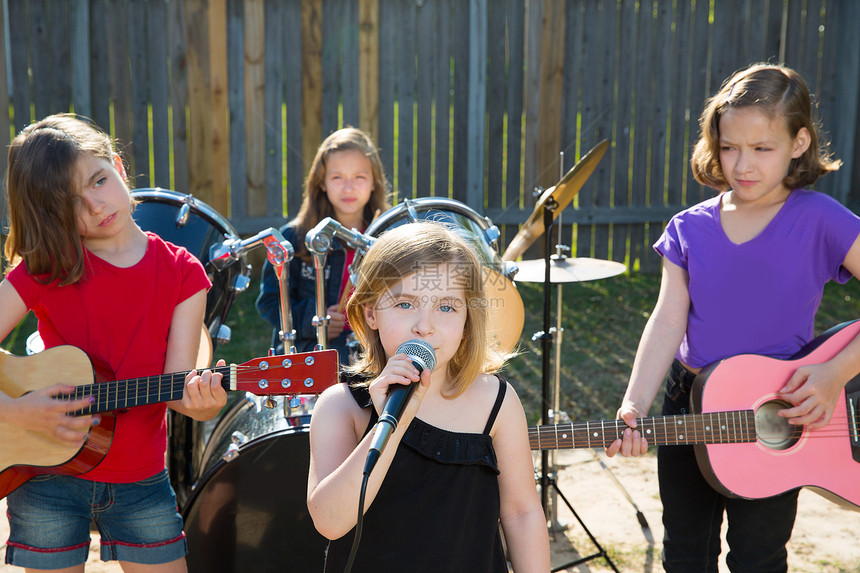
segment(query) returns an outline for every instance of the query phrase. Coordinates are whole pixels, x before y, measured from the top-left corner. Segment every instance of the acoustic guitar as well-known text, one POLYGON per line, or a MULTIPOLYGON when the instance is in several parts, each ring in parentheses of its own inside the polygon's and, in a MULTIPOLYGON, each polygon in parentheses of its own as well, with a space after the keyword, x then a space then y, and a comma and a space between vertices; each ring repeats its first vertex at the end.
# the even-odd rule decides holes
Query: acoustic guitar
MULTIPOLYGON (((110 446, 115 426, 115 411, 137 406, 182 399, 187 372, 182 372, 118 381, 101 381, 100 369, 95 369, 87 354, 75 346, 58 346, 27 357, 0 354, 0 390, 16 398, 26 393, 61 382, 75 386, 73 392, 57 399, 73 400, 91 396, 95 401, 90 407, 72 413, 78 415, 102 414, 99 424, 91 429, 83 446, 71 446, 0 421, 0 433, 4 441, 0 454, 0 499, 33 477, 43 474, 79 475, 96 467, 104 458, 110 446)), ((338 380, 337 350, 329 350, 256 358, 239 365, 234 364, 210 369, 223 374, 222 385, 228 391, 238 390, 263 395, 318 394, 338 380)))
MULTIPOLYGON (((768 497, 806 486, 831 500, 860 511, 860 376, 854 377, 843 389, 830 422, 823 428, 790 425, 776 412, 791 406, 777 394, 799 367, 826 362, 847 346, 860 331, 859 320, 837 325, 812 341, 791 359, 781 360, 755 355, 739 355, 719 361, 703 369, 696 377, 691 392, 691 414, 638 418, 637 427, 651 445, 694 445, 700 469, 712 487, 726 495, 751 499, 768 497)), ((529 427, 531 449, 582 448, 605 447, 620 438, 627 425, 619 419, 529 427)))

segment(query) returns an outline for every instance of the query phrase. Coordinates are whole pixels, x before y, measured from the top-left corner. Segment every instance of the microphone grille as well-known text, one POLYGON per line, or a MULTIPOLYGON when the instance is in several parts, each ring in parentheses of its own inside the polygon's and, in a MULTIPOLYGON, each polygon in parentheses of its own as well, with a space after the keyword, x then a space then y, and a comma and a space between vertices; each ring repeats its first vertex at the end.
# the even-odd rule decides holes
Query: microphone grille
POLYGON ((436 358, 433 346, 421 339, 415 339, 404 342, 396 349, 398 354, 405 354, 409 356, 423 364, 425 368, 431 371, 435 368, 436 362, 436 358))

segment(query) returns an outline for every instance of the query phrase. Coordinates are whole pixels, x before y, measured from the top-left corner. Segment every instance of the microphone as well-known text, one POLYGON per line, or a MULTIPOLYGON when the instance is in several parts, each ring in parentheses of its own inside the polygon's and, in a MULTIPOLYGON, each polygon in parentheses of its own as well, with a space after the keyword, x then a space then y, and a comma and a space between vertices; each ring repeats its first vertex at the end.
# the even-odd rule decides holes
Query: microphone
MULTIPOLYGON (((375 465, 390 437, 396 428, 408 401, 415 389, 417 382, 407 385, 399 385, 389 390, 388 396, 382 412, 376 425, 376 431, 373 437, 367 457, 364 473, 369 474, 375 465)), ((432 346, 424 340, 414 339, 403 343, 398 348, 395 354, 405 354, 411 358, 413 364, 420 374, 426 369, 432 372, 436 364, 436 357, 432 346)))

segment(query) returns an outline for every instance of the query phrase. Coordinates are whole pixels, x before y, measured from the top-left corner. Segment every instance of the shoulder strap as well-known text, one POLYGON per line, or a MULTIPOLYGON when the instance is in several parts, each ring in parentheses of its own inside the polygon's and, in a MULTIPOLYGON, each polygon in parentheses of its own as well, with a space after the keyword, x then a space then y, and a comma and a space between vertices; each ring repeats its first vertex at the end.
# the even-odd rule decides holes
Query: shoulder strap
POLYGON ((499 388, 495 402, 490 414, 486 425, 483 434, 489 434, 493 426, 504 399, 507 387, 507 383, 502 377, 497 377, 499 384, 499 388))

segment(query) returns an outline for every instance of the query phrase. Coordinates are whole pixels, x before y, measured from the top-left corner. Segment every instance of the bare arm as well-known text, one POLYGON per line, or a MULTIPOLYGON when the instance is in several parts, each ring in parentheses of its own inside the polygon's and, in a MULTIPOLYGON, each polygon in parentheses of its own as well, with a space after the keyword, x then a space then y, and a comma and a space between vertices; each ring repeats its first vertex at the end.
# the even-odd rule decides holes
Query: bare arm
MULTIPOLYGON (((357 523, 359 497, 365 464, 373 432, 362 438, 362 433, 369 419, 366 413, 360 409, 343 383, 323 392, 315 407, 311 422, 310 437, 311 455, 308 484, 308 507, 316 528, 322 535, 330 539, 337 539, 349 532, 357 523)), ((421 384, 413 394, 405 412, 371 473, 366 492, 364 512, 370 507, 387 473, 403 434, 417 411, 430 380, 430 370, 425 370, 421 376, 421 384)), ((391 358, 380 376, 371 383, 371 391, 376 409, 380 411, 390 384, 409 382, 417 379, 417 372, 409 358, 401 354, 391 358)))
MULTIPOLYGON (((17 398, 8 395, 0 389, 0 421, 35 432, 51 439, 68 444, 82 444, 95 420, 93 416, 73 416, 67 415, 91 404, 89 397, 71 401, 54 400, 55 395, 72 392, 74 387, 66 384, 55 384, 51 386, 27 393, 17 398)), ((4 339, 24 317, 28 311, 24 302, 9 281, 3 280, 0 284, 0 339, 4 339)))
POLYGON ((530 451, 526 418, 520 401, 512 387, 508 385, 505 398, 492 432, 494 448, 496 452, 500 471, 499 480, 501 507, 500 517, 510 560, 516 573, 544 573, 550 570, 550 553, 545 514, 539 500, 535 483, 533 462, 530 451))
MULTIPOLYGON (((164 371, 166 373, 190 371, 185 380, 185 386, 182 399, 167 404, 174 410, 197 420, 208 420, 217 415, 226 403, 227 395, 221 384, 222 374, 206 369, 201 374, 194 370, 200 342, 200 332, 205 310, 206 290, 201 290, 176 306, 171 322, 164 371)), ((224 365, 224 361, 219 361, 218 366, 224 365)))
MULTIPOLYGON (((664 258, 660 291, 655 308, 646 324, 638 346, 627 390, 616 416, 622 419, 633 429, 636 425, 636 418, 647 414, 663 382, 685 333, 690 303, 687 271, 664 258)), ((647 449, 647 441, 635 430, 627 429, 622 440, 617 440, 605 450, 610 458, 620 451, 623 456, 643 454, 647 449)))
MULTIPOLYGON (((791 425, 809 424, 811 428, 820 428, 826 426, 830 421, 844 385, 860 372, 860 334, 840 352, 830 360, 822 364, 802 366, 796 371, 781 391, 781 396, 795 406, 780 411, 779 415, 788 418, 791 425)), ((858 237, 849 251, 843 264, 855 277, 860 277, 860 237, 858 237)))

